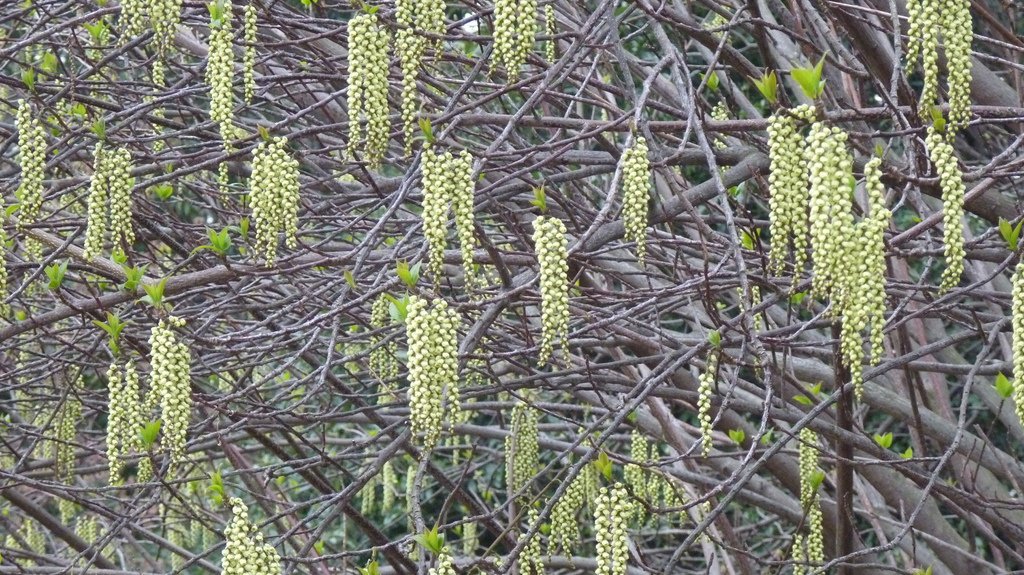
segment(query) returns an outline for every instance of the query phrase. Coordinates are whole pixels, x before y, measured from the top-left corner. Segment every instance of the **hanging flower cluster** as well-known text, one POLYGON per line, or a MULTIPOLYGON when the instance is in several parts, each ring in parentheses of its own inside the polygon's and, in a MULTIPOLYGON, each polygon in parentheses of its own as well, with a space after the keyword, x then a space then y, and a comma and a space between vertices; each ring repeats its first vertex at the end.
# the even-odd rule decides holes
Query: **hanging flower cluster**
MULTIPOLYGON (((711 118, 716 121, 722 122, 728 120, 730 112, 726 103, 724 100, 720 100, 713 106, 711 113, 711 118)), ((724 133, 715 139, 714 144, 717 149, 724 150, 728 145, 725 140, 724 133)))
POLYGON ((87 543, 93 544, 98 541, 99 527, 99 522, 95 517, 89 516, 80 516, 76 522, 75 529, 75 534, 87 543))
POLYGON ((438 554, 437 560, 437 564, 428 571, 428 575, 457 575, 454 565, 454 560, 449 547, 444 546, 438 554))
MULTIPOLYGON (((524 575, 544 575, 545 571, 542 556, 542 548, 538 530, 533 534, 525 544, 517 559, 517 572, 524 575)), ((534 507, 530 507, 527 513, 527 526, 536 526, 539 522, 539 511, 534 507)), ((528 530, 524 530, 520 533, 519 540, 521 543, 527 536, 528 530)))
MULTIPOLYGON (((46 556, 46 541, 44 533, 39 528, 34 521, 25 517, 17 531, 18 537, 24 542, 26 549, 23 548, 13 533, 9 533, 5 539, 4 546, 9 549, 23 549, 37 555, 46 556)), ((27 568, 35 567, 36 561, 27 558, 20 561, 21 566, 27 568)))
POLYGON ((448 172, 453 181, 452 198, 452 206, 460 249, 466 288, 471 289, 476 283, 476 275, 474 269, 474 253, 476 246, 476 239, 474 225, 474 213, 475 183, 473 179, 473 159, 469 152, 463 150, 449 162, 448 172))
POLYGON ((681 486, 676 485, 675 481, 666 475, 658 474, 658 484, 660 484, 662 507, 675 516, 677 521, 681 524, 686 522, 688 518, 687 510, 681 508, 686 504, 687 499, 681 486))
POLYGON ((396 49, 399 58, 402 76, 401 112, 406 155, 412 152, 413 133, 421 106, 417 84, 417 78, 422 66, 426 49, 431 46, 439 52, 441 43, 439 39, 431 40, 424 35, 429 34, 439 37, 445 33, 445 0, 396 0, 396 18, 399 28, 396 34, 396 49))
POLYGON ((884 233, 891 218, 891 212, 885 207, 884 186, 881 180, 881 158, 874 158, 865 165, 864 172, 869 212, 865 218, 858 222, 848 240, 853 245, 847 246, 844 282, 847 286, 844 290, 845 296, 841 310, 842 324, 840 343, 845 363, 850 369, 857 398, 861 398, 863 390, 863 363, 864 355, 862 334, 871 328, 871 365, 878 364, 883 350, 883 332, 885 305, 885 275, 886 271, 884 233))
POLYGON ((800 501, 806 517, 807 535, 800 540, 801 548, 794 547, 795 555, 799 554, 803 556, 794 558, 796 562, 815 564, 821 564, 824 560, 823 517, 821 511, 819 490, 820 482, 820 473, 818 469, 817 434, 808 428, 802 428, 799 434, 800 501))
POLYGON ((650 453, 650 446, 648 440, 639 429, 633 429, 631 433, 630 452, 630 458, 633 462, 626 464, 624 471, 625 482, 631 489, 635 497, 642 499, 646 499, 648 495, 648 481, 645 468, 641 464, 649 463, 650 453))
POLYGON ((587 465, 581 472, 574 477, 560 499, 555 504, 550 515, 550 529, 548 555, 554 555, 560 551, 567 556, 572 556, 581 541, 581 537, 578 514, 585 502, 587 476, 585 470, 593 465, 587 465))
POLYGON ((74 475, 76 427, 82 413, 82 405, 80 400, 70 393, 60 405, 55 418, 54 461, 54 468, 55 476, 65 482, 70 482, 74 475))
POLYGON ((409 465, 406 470, 405 483, 405 508, 406 514, 410 516, 410 526, 412 523, 411 518, 414 508, 414 502, 413 497, 415 490, 417 467, 414 465, 409 465))
POLYGON ((811 126, 805 149, 810 181, 810 230, 814 264, 813 288, 817 296, 832 300, 841 300, 842 279, 845 274, 845 249, 844 242, 853 226, 852 201, 852 160, 846 146, 848 136, 842 129, 816 121, 811 126))
MULTIPOLYGON (((760 287, 750 283, 750 293, 751 295, 749 303, 748 302, 742 286, 737 286, 736 290, 738 306, 740 314, 745 314, 761 304, 761 300, 760 287)), ((762 326, 762 319, 760 314, 755 314, 751 317, 754 330, 760 330, 762 326)))
POLYGON ((412 432, 422 437, 423 445, 428 448, 435 446, 442 432, 445 410, 453 412, 458 409, 458 351, 457 330, 459 323, 458 314, 442 299, 438 299, 432 306, 428 300, 412 295, 407 306, 408 364, 410 385, 409 398, 412 432))
POLYGON ((494 44, 492 56, 493 69, 499 65, 505 68, 508 82, 511 83, 517 80, 522 67, 533 47, 537 29, 537 0, 495 0, 494 17, 494 44))
POLYGON ((16 116, 18 132, 18 160, 21 171, 21 181, 15 193, 19 204, 17 228, 20 231, 36 222, 40 214, 43 201, 43 183, 46 158, 46 144, 43 126, 32 114, 28 101, 20 100, 16 116))
POLYGON ((133 362, 129 360, 122 366, 115 362, 111 363, 107 372, 109 402, 108 407, 107 434, 106 438, 109 479, 111 485, 123 484, 122 473, 127 457, 133 452, 140 452, 143 448, 139 433, 146 422, 143 413, 138 374, 133 362))
POLYGON ((970 118, 970 94, 972 78, 971 46, 973 38, 972 19, 970 10, 971 4, 970 0, 945 0, 942 16, 942 30, 946 59, 949 111, 948 122, 950 129, 948 133, 951 140, 956 131, 965 128, 970 118))
MULTIPOLYGON (((8 287, 9 275, 6 262, 6 249, 8 238, 5 230, 0 225, 0 317, 7 317, 10 313, 10 306, 6 301, 8 295, 8 287)), ((0 199, 0 210, 5 209, 0 199)))
POLYGON ((1016 267, 1012 276, 1011 305, 1012 350, 1013 362, 1013 396, 1018 417, 1024 424, 1024 261, 1020 261, 1016 267))
POLYGON ((474 555, 479 544, 478 531, 478 527, 476 521, 467 521, 462 526, 462 549, 463 555, 470 556, 474 555))
POLYGON ((807 170, 804 160, 804 139, 799 131, 798 120, 811 120, 814 111, 811 106, 803 105, 788 111, 782 109, 771 117, 768 124, 770 171, 769 177, 770 195, 769 201, 772 244, 770 254, 771 267, 780 272, 783 268, 791 241, 794 253, 794 271, 797 275, 802 272, 806 258, 808 228, 807 221, 807 209, 809 202, 809 190, 807 180, 807 170))
POLYGON ((810 181, 810 220, 812 243, 814 251, 814 290, 833 302, 833 315, 844 320, 841 347, 845 361, 852 371, 855 390, 859 397, 862 392, 863 352, 862 334, 869 326, 872 330, 872 363, 878 363, 882 350, 882 329, 885 305, 885 259, 884 232, 891 216, 884 204, 884 187, 881 181, 881 159, 872 160, 865 168, 869 215, 855 224, 852 212, 852 192, 855 182, 852 173, 852 159, 846 149, 847 134, 838 128, 815 123, 811 128, 806 147, 810 181))
MULTIPOLYGON (((371 347, 369 362, 370 369, 381 385, 379 402, 387 402, 391 400, 392 388, 392 383, 398 376, 397 344, 394 340, 383 344, 383 337, 373 336, 370 343, 371 347)), ((371 311, 370 325, 375 331, 391 326, 390 307, 390 301, 386 294, 381 294, 373 303, 371 311)))
POLYGON ((557 22, 553 4, 548 4, 544 6, 544 12, 545 34, 549 37, 545 44, 545 57, 548 62, 554 62, 556 58, 556 54, 557 40, 555 39, 557 22))
POLYGON ((291 157, 286 149, 287 139, 282 136, 260 143, 255 152, 252 167, 250 186, 250 203, 256 227, 256 252, 261 254, 269 266, 276 260, 279 241, 279 234, 284 233, 286 246, 292 250, 297 246, 296 236, 298 224, 299 178, 298 161, 291 157))
POLYGON ((86 238, 84 244, 84 257, 89 261, 100 255, 108 232, 115 252, 123 252, 133 244, 135 239, 132 223, 132 190, 135 184, 135 178, 131 175, 132 165, 130 152, 123 148, 106 149, 101 142, 97 144, 94 154, 94 172, 90 182, 88 200, 86 238))
POLYGON ((964 215, 965 187, 954 149, 932 125, 927 129, 926 144, 931 160, 939 177, 943 207, 944 247, 946 266, 941 279, 941 289, 945 291, 954 288, 959 282, 963 273, 965 256, 963 228, 961 222, 964 215))
POLYGON ((456 230, 460 244, 467 287, 473 285, 473 255, 476 244, 474 226, 474 202, 475 184, 472 177, 473 157, 465 150, 456 155, 451 152, 435 153, 432 146, 428 146, 422 155, 421 172, 424 199, 422 214, 424 234, 428 244, 428 264, 435 281, 439 283, 443 268, 443 256, 447 241, 448 208, 450 203, 455 215, 456 230))
POLYGON ((966 126, 970 115, 971 58, 970 54, 973 36, 970 0, 908 0, 907 5, 909 20, 907 54, 908 68, 915 66, 920 56, 923 70, 923 83, 919 109, 923 115, 929 114, 932 107, 938 102, 939 84, 939 53, 940 37, 946 59, 950 130, 947 134, 949 138, 954 137, 956 131, 966 126))
MULTIPOLYGON (((596 510, 596 502, 601 488, 600 481, 600 474, 594 462, 585 466, 581 472, 583 476, 584 496, 587 506, 592 511, 596 510)), ((586 431, 581 427, 578 432, 582 435, 586 431)))
POLYGON ((178 341, 173 329, 183 327, 186 322, 182 319, 172 316, 152 327, 149 343, 151 347, 151 388, 159 402, 161 412, 163 443, 169 452, 172 464, 184 461, 188 427, 191 416, 191 353, 186 343, 178 341))
POLYGON ((627 571, 628 553, 628 535, 627 530, 629 519, 633 513, 633 503, 629 500, 626 488, 617 482, 612 488, 602 487, 596 501, 595 522, 597 570, 595 575, 624 575, 627 571))
POLYGON ((226 143, 236 137, 236 131, 233 122, 234 109, 233 100, 234 55, 232 25, 232 5, 230 1, 213 4, 216 8, 211 7, 209 48, 207 66, 205 72, 205 80, 210 90, 210 117, 219 127, 222 140, 226 143))
POLYGON ((359 492, 360 506, 360 513, 365 516, 372 515, 376 501, 376 489, 378 482, 378 477, 374 474, 362 487, 359 492))
MULTIPOLYGON (((883 349, 882 329, 885 307, 885 255, 884 234, 892 214, 885 208, 880 157, 869 161, 865 167, 865 186, 868 202, 867 215, 856 223, 853 214, 853 192, 856 182, 852 172, 853 161, 846 147, 847 135, 842 129, 814 121, 805 140, 800 134, 797 121, 813 119, 813 109, 802 107, 788 114, 778 113, 769 121, 769 144, 771 160, 770 197, 772 245, 770 260, 772 268, 779 270, 783 267, 791 238, 795 249, 795 270, 798 274, 803 268, 806 246, 806 234, 810 233, 814 262, 814 292, 832 302, 832 316, 843 319, 841 345, 844 362, 851 368, 857 396, 862 394, 864 353, 862 335, 871 328, 871 363, 878 363, 883 349)), ((952 150, 940 137, 938 143, 952 150)))
MULTIPOLYGON (((520 402, 513 407, 510 419, 510 426, 509 433, 505 438, 506 489, 510 498, 530 485, 536 474, 539 467, 539 448, 538 417, 537 412, 525 403, 520 402)), ((521 496, 525 498, 529 494, 524 492, 521 496)))
POLYGON ((626 240, 636 243, 637 258, 641 266, 644 262, 646 250, 646 230, 648 219, 648 201, 650 189, 650 180, 651 174, 647 143, 644 137, 638 136, 633 144, 624 151, 620 159, 622 174, 623 206, 623 215, 626 240))
POLYGON ((159 57, 154 63, 154 79, 159 79, 158 85, 163 85, 163 59, 170 49, 181 15, 182 0, 123 0, 120 4, 121 11, 119 23, 121 27, 120 44, 125 44, 130 40, 151 28, 153 32, 153 40, 159 57), (160 71, 155 70, 159 65, 160 71))
POLYGON ((533 239, 535 245, 536 255, 540 265, 540 282, 542 326, 542 340, 538 363, 543 366, 551 359, 556 343, 560 344, 565 354, 568 349, 569 299, 568 288, 568 264, 566 230, 563 222, 555 217, 540 216, 535 220, 533 239))
POLYGON ((382 465, 381 476, 382 490, 383 492, 381 502, 382 510, 389 510, 394 506, 398 487, 398 478, 394 468, 393 461, 389 460, 382 465))
POLYGON ((713 348, 708 355, 706 369, 699 375, 698 400, 698 419, 700 423, 701 435, 701 452, 704 457, 708 456, 712 447, 712 424, 711 409, 713 390, 721 351, 713 348))
MULTIPOLYGON (((170 50, 181 17, 182 5, 182 0, 149 0, 149 16, 154 34, 154 40, 158 53, 162 59, 170 50)), ((227 0, 222 0, 226 4, 230 2, 227 0)))
POLYGON ((125 44, 132 38, 141 34, 148 25, 148 11, 150 0, 121 0, 120 5, 120 13, 119 22, 121 29, 120 44, 125 44))
POLYGON ((257 14, 256 7, 250 3, 244 8, 243 23, 243 39, 245 46, 243 61, 243 95, 245 103, 250 103, 254 97, 255 91, 255 72, 257 33, 257 14))
POLYGON ((360 14, 349 20, 348 69, 349 73, 348 106, 350 129, 349 145, 353 148, 363 141, 363 124, 365 123, 365 141, 362 148, 366 161, 372 169, 378 168, 386 150, 390 128, 389 111, 387 98, 388 86, 388 55, 389 33, 379 22, 375 14, 360 14))
POLYGON ((246 506, 241 499, 231 498, 229 502, 233 516, 224 532, 226 542, 223 554, 221 575, 280 575, 282 571, 280 563, 280 557, 272 545, 264 542, 262 535, 254 525, 250 523, 246 506))

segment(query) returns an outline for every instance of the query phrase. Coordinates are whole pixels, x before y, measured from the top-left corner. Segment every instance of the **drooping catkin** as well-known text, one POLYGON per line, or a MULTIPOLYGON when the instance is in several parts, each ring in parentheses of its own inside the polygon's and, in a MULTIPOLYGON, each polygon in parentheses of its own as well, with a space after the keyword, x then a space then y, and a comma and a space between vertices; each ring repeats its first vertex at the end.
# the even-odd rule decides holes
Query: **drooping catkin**
POLYGON ((280 234, 284 234, 286 247, 293 249, 297 246, 299 187, 299 164, 287 151, 287 139, 282 136, 260 143, 254 154, 250 184, 250 203, 254 222, 256 226, 256 252, 262 255, 268 267, 276 261, 280 234))
POLYGON ((132 221, 132 192, 136 179, 131 175, 132 165, 130 152, 123 148, 107 148, 102 142, 97 144, 94 154, 94 172, 90 182, 88 201, 84 257, 89 261, 101 255, 105 241, 109 234, 114 252, 122 252, 131 247, 135 239, 132 221))
POLYGON ((538 529, 527 539, 530 530, 539 524, 539 511, 534 507, 530 507, 527 512, 527 520, 526 527, 521 531, 519 536, 520 542, 526 541, 522 551, 518 556, 516 565, 518 573, 525 575, 545 575, 545 570, 542 555, 542 548, 538 529))
POLYGON ((630 452, 631 463, 626 464, 624 472, 625 484, 631 488, 635 497, 646 499, 648 494, 648 477, 644 465, 648 463, 650 447, 646 437, 640 429, 633 429, 631 433, 630 452))
POLYGON ((852 159, 846 147, 847 133, 838 127, 828 126, 821 122, 815 122, 811 126, 805 149, 810 178, 809 211, 811 242, 813 250, 813 289, 816 296, 839 302, 842 296, 845 258, 845 242, 853 232, 852 195, 852 159))
POLYGON ((425 52, 429 47, 439 52, 441 44, 440 40, 428 38, 428 34, 439 38, 445 31, 445 0, 396 0, 396 19, 399 27, 395 39, 396 51, 399 58, 402 75, 401 110, 405 151, 407 155, 411 152, 414 139, 413 135, 421 105, 417 82, 424 63, 425 52))
POLYGON ((548 37, 545 43, 545 57, 548 62, 554 62, 556 58, 557 41, 554 37, 557 31, 557 23, 555 11, 553 4, 548 4, 544 6, 544 15, 545 33, 548 37))
POLYGON ((1013 397, 1018 417, 1024 425, 1024 260, 1015 267, 1011 280, 1012 287, 1011 296, 1012 355, 1013 371, 1013 397))
POLYGON ((116 362, 111 363, 107 372, 108 390, 108 413, 106 438, 109 480, 110 485, 119 485, 123 483, 122 474, 128 456, 142 451, 142 446, 139 433, 145 423, 145 418, 139 388, 139 378, 133 362, 129 360, 123 366, 116 362))
POLYGON ((957 286, 963 274, 965 253, 962 220, 964 216, 965 188, 961 171, 953 147, 944 139, 939 131, 933 125, 928 127, 926 142, 930 158, 939 177, 943 207, 944 253, 947 267, 943 271, 940 287, 942 291, 947 291, 957 286))
POLYGON ((509 434, 505 439, 506 488, 510 499, 519 492, 525 499, 529 494, 528 487, 534 479, 539 467, 539 452, 538 413, 527 404, 520 402, 514 406, 511 413, 509 434))
POLYGON ((255 93, 255 73, 257 33, 258 16, 255 6, 250 3, 244 8, 243 23, 243 39, 245 43, 243 62, 243 97, 246 104, 251 103, 255 93))
POLYGON ((459 322, 458 314, 441 298, 433 303, 414 295, 409 298, 406 321, 408 340, 408 353, 410 422, 413 433, 422 440, 424 447, 431 448, 436 445, 443 429, 443 421, 446 410, 457 410, 458 386, 458 351, 457 330, 459 322))
POLYGON ((476 280, 474 268, 474 253, 476 246, 474 215, 475 183, 472 177, 473 171, 473 158, 468 152, 464 150, 452 158, 449 168, 450 176, 454 182, 452 204, 463 267, 465 285, 469 290, 476 285, 476 280))
POLYGON ((158 400, 161 412, 163 446, 169 452, 172 465, 184 462, 188 428, 191 417, 191 354, 187 344, 178 340, 173 329, 183 327, 185 323, 183 319, 171 316, 152 328, 149 343, 151 347, 151 388, 158 400))
POLYGON ((378 168, 386 150, 389 137, 390 125, 387 96, 388 88, 388 55, 389 33, 378 21, 377 16, 372 14, 360 14, 349 20, 348 69, 349 73, 348 108, 350 131, 349 144, 350 150, 361 146, 365 160, 372 169, 378 168))
POLYGON ((73 479, 75 460, 75 442, 77 426, 82 414, 82 403, 76 396, 69 394, 61 403, 54 420, 55 430, 54 447, 53 451, 55 476, 66 483, 73 479))
POLYGON ((567 238, 565 226, 559 218, 540 215, 534 222, 534 240, 537 258, 540 264, 540 280, 542 332, 541 350, 537 362, 543 366, 552 358, 555 346, 559 344, 567 356, 569 315, 567 238))
POLYGON ((602 487, 596 501, 595 519, 596 551, 597 566, 596 575, 624 575, 627 571, 629 553, 628 542, 628 523, 633 511, 626 488, 617 482, 613 487, 602 487))
POLYGON ((708 355, 705 369, 701 373, 699 379, 697 414, 701 432, 701 453, 705 458, 709 454, 713 445, 712 436, 712 427, 713 419, 711 415, 713 388, 717 374, 720 353, 719 349, 712 349, 708 355))
POLYGON ((232 511, 232 518, 223 533, 226 541, 223 553, 221 575, 280 575, 282 572, 279 555, 272 545, 264 543, 263 537, 255 526, 249 521, 247 508, 240 498, 232 498, 228 501, 232 511))
POLYGON ((437 557, 437 564, 428 571, 428 575, 457 575, 454 565, 454 560, 449 547, 445 546, 441 550, 437 557))
POLYGON ((624 151, 620 159, 622 175, 623 213, 626 240, 636 243, 637 259, 641 266, 644 264, 646 249, 646 230, 648 219, 648 203, 651 176, 647 142, 643 136, 637 136, 633 144, 624 151))
POLYGON ((211 9, 209 46, 207 66, 205 72, 205 81, 209 87, 210 101, 210 117, 218 125, 222 140, 226 143, 237 136, 233 121, 234 111, 234 58, 231 2, 222 2, 217 9, 211 9))
POLYGON ((863 393, 863 335, 870 328, 871 365, 877 364, 883 350, 883 332, 885 305, 885 281, 886 273, 884 232, 890 222, 891 214, 885 205, 884 186, 881 180, 881 158, 874 158, 865 165, 865 186, 869 210, 866 216, 855 225, 855 231, 847 243, 844 300, 841 304, 842 324, 840 342, 843 357, 852 377, 856 396, 859 400, 863 393))
POLYGON ((809 201, 809 190, 806 165, 804 161, 804 138, 799 129, 799 121, 812 118, 814 108, 804 105, 789 111, 781 110, 769 118, 768 133, 770 166, 769 181, 770 195, 769 200, 771 241, 770 261, 772 270, 782 271, 791 243, 794 256, 794 272, 797 276, 802 272, 806 258, 808 227, 807 213, 809 201))
POLYGON ((15 194, 19 204, 17 226, 18 232, 36 222, 40 215, 43 201, 43 186, 46 152, 45 132, 39 120, 34 117, 29 102, 21 100, 17 109, 16 120, 18 131, 18 161, 21 172, 20 182, 15 194))
POLYGON ((817 434, 809 428, 802 428, 799 434, 799 441, 800 500, 803 510, 806 515, 806 526, 807 534, 804 542, 806 546, 806 560, 813 565, 821 564, 824 560, 823 520, 820 502, 819 488, 820 482, 818 474, 817 434))
MULTIPOLYGON (((392 340, 385 343, 383 336, 372 336, 371 341, 371 350, 369 360, 370 370, 380 383, 378 403, 386 403, 392 400, 394 381, 398 376, 399 368, 397 356, 398 351, 396 342, 392 340)), ((375 331, 391 326, 390 303, 387 294, 381 294, 374 302, 372 306, 370 325, 375 331)))
POLYGON ((450 205, 454 212, 457 236, 460 243, 466 286, 471 289, 475 284, 473 257, 476 244, 474 225, 474 205, 475 183, 472 178, 473 166, 472 156, 466 150, 456 154, 449 151, 435 153, 433 146, 427 146, 423 151, 420 169, 423 192, 422 217, 424 232, 428 248, 428 266, 436 284, 442 276, 444 251, 447 245, 448 210, 450 205))
POLYGON ((555 504, 550 515, 550 532, 548 554, 552 555, 560 552, 567 556, 573 556, 581 542, 581 533, 578 515, 585 503, 585 496, 587 476, 584 469, 574 477, 560 499, 555 504))
POLYGON ((912 69, 921 58, 923 74, 922 90, 919 102, 920 115, 927 117, 938 103, 940 89, 939 48, 941 43, 946 62, 949 112, 947 138, 952 139, 957 131, 966 126, 970 116, 970 93, 972 78, 971 46, 973 38, 971 7, 970 0, 909 0, 907 4, 908 16, 907 66, 912 69))
POLYGON ((537 28, 537 0, 495 0, 494 15, 494 46, 492 54, 492 69, 499 65, 505 68, 508 83, 516 82, 527 58, 534 45, 537 28))

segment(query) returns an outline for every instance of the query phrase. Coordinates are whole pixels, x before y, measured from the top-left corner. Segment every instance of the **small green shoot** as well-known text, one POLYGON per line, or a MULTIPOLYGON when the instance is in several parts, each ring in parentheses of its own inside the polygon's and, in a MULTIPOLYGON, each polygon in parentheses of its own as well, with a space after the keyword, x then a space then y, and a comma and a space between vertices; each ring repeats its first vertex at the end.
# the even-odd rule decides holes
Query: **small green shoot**
POLYGON ((822 77, 825 60, 824 54, 815 66, 808 68, 796 68, 792 70, 791 74, 794 79, 808 98, 815 100, 822 94, 825 85, 825 81, 822 77))
POLYGON ((994 387, 1001 398, 1006 399, 1010 398, 1013 394, 1013 383, 1001 372, 997 374, 994 383, 994 387))
POLYGON ((109 342, 109 346, 114 355, 118 355, 119 351, 119 338, 122 331, 130 322, 124 322, 115 314, 108 311, 106 315, 107 321, 105 322, 97 320, 93 320, 93 324, 102 329, 108 334, 109 342))
POLYGON ((44 271, 48 279, 48 289, 56 291, 61 287, 64 281, 68 266, 68 262, 66 261, 59 264, 55 263, 48 266, 44 269, 44 271))
POLYGON ((155 420, 145 423, 138 433, 144 447, 148 450, 156 443, 162 424, 162 420, 155 420))
POLYGON ((769 103, 774 104, 778 103, 778 79, 775 71, 768 71, 767 68, 765 73, 761 79, 750 78, 758 90, 765 98, 769 103))
POLYGON ((1022 220, 1014 226, 1008 221, 1000 217, 999 224, 999 230, 1000 234, 1006 243, 1008 248, 1011 252, 1017 252, 1022 226, 1024 226, 1024 220, 1022 220))
POLYGON ((728 429, 728 435, 731 440, 738 445, 742 445, 742 444, 745 439, 745 431, 741 429, 728 429))
POLYGON ((883 434, 875 434, 873 437, 875 442, 880 446, 888 450, 892 445, 893 439, 893 434, 890 432, 883 434))
POLYGON ((143 288, 147 295, 140 299, 144 302, 149 304, 156 308, 161 308, 164 304, 164 294, 167 282, 167 278, 163 278, 158 282, 150 284, 143 284, 143 288))

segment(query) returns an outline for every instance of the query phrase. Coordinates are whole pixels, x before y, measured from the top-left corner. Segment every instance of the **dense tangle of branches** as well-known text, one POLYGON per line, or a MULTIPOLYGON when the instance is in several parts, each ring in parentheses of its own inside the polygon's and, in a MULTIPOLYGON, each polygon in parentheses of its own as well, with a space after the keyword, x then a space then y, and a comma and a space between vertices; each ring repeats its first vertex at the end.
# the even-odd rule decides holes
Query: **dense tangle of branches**
MULTIPOLYGON (((388 80, 392 138, 379 170, 348 146, 346 22, 362 8, 340 1, 253 0, 258 22, 253 101, 242 103, 242 26, 237 26, 234 124, 241 136, 227 146, 210 114, 205 72, 210 18, 205 3, 186 0, 169 49, 157 51, 151 33, 121 38, 117 3, 107 0, 0 1, 0 192, 9 207, 20 180, 15 110, 25 99, 47 128, 45 201, 36 222, 19 231, 12 216, 6 220, 9 315, 0 322, 0 528, 0 573, 61 573, 90 564, 93 573, 218 572, 231 496, 241 498, 287 573, 348 573, 376 558, 386 573, 425 573, 430 555, 410 551, 416 538, 436 527, 448 539, 457 572, 503 573, 543 530, 527 511, 533 501, 541 524, 576 476, 607 456, 616 477, 631 463, 680 486, 678 504, 648 506, 630 530, 629 573, 789 573, 793 536, 804 529, 797 437, 804 427, 818 434, 826 568, 841 573, 989 574, 1024 569, 1024 429, 997 381, 1011 374, 1010 275, 1016 263, 1024 116, 1021 98, 1024 17, 1013 1, 975 0, 970 122, 953 142, 966 182, 966 271, 957 288, 939 290, 943 264, 941 189, 923 142, 930 119, 919 112, 920 74, 904 63, 907 23, 904 1, 553 0, 554 26, 546 26, 514 83, 492 62, 493 4, 449 2, 441 54, 425 60, 418 78, 422 113, 436 146, 473 154, 477 276, 468 281, 451 235, 442 276, 424 273, 412 289, 396 272, 400 263, 426 263, 419 172, 421 141, 404 154, 401 67, 393 51, 388 80), (888 207, 885 348, 878 366, 866 368, 863 399, 855 402, 849 371, 837 363, 839 327, 810 291, 811 275, 769 270, 767 119, 774 111, 751 81, 776 70, 782 106, 808 103, 788 73, 823 58, 826 84, 817 115, 848 132, 857 175, 879 146, 888 207), (151 483, 134 482, 137 459, 125 468, 130 480, 110 488, 105 454, 109 336, 94 323, 121 318, 120 351, 149 379, 149 330, 169 312, 140 301, 144 288, 123 289, 129 267, 143 271, 144 286, 166 278, 165 300, 186 323, 177 336, 191 348, 192 402, 186 461, 170 473, 164 457, 151 483), (371 326, 372 306, 384 292, 400 300, 408 292, 445 299, 460 315, 461 415, 436 450, 424 452, 410 434, 404 325, 371 326), (301 174, 296 248, 280 247, 270 267, 254 254, 254 229, 245 234, 252 153, 265 137, 286 137, 301 174), (132 156, 135 241, 123 262, 83 254, 92 153, 100 136, 132 156), (566 359, 540 369, 540 291, 532 235, 540 205, 567 225, 571 318, 566 359), (637 264, 635 245, 624 240, 619 155, 636 135, 647 139, 653 177, 644 266, 637 264), (538 412, 539 463, 534 480, 518 494, 505 492, 503 450, 513 407, 524 401, 538 412), (703 458, 697 408, 700 374, 715 347, 712 452, 703 458), (390 464, 384 487, 404 496, 390 510, 358 503, 390 464), (398 350, 399 376, 381 384, 368 359, 377 349, 398 350), (61 432, 57 415, 69 400, 83 404, 73 438, 61 432), (55 474, 53 442, 73 447, 73 474, 55 474), (638 428, 654 448, 646 462, 630 458, 630 433, 638 428), (197 249, 226 227, 230 249, 197 249), (67 272, 52 290, 45 270, 64 263, 67 272), (75 521, 98 521, 98 536, 85 538, 75 521), (159 59, 167 82, 156 86, 149 75, 159 59), (469 531, 479 532, 480 546, 455 545, 469 531), (31 241, 42 243, 42 261, 30 256, 31 241)), ((576 556, 542 555, 548 572, 595 571, 593 517, 586 515, 576 556)), ((372 1, 381 24, 397 33, 394 3, 372 1)))

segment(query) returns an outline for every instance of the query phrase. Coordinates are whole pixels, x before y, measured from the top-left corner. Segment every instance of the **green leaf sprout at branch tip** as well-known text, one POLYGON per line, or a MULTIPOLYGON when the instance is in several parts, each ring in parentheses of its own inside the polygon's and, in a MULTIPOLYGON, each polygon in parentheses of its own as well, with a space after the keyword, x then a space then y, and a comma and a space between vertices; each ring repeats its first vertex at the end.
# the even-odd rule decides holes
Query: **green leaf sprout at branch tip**
POLYGON ((750 78, 758 90, 765 98, 770 103, 775 105, 778 101, 778 80, 775 71, 767 71, 767 68, 765 73, 761 79, 754 78, 750 78))
POLYGON ((1022 220, 1014 226, 1008 221, 1002 218, 1000 218, 998 226, 1001 237, 1005 240, 1008 248, 1011 252, 1016 252, 1019 245, 1019 239, 1024 220, 1022 220))
POLYGON ((816 100, 822 93, 825 85, 825 81, 822 77, 825 60, 824 54, 815 66, 808 68, 796 68, 791 71, 791 75, 801 88, 805 95, 812 100, 816 100))
POLYGON ((62 286, 66 273, 68 265, 68 262, 65 261, 59 264, 52 264, 46 267, 44 271, 49 281, 48 284, 48 288, 55 291, 62 286))
POLYGON ((164 305, 164 293, 167 281, 167 278, 163 278, 159 282, 151 284, 144 284, 143 287, 147 295, 142 298, 142 301, 151 305, 156 308, 162 308, 164 305))

